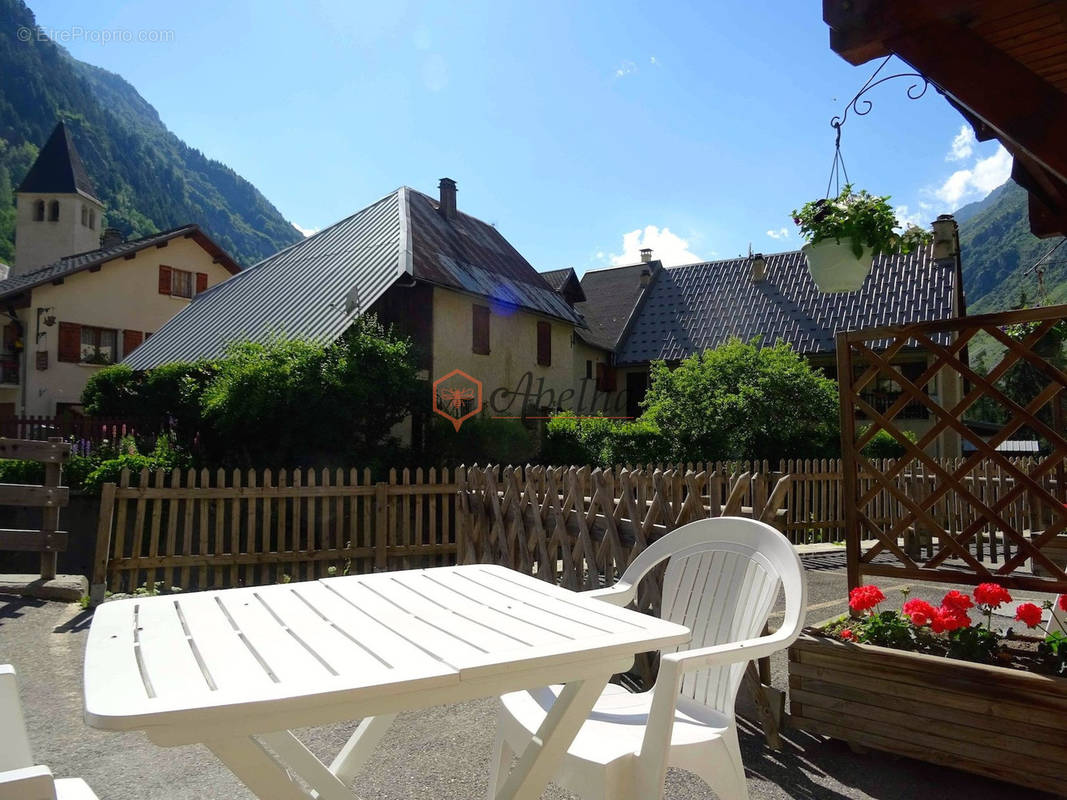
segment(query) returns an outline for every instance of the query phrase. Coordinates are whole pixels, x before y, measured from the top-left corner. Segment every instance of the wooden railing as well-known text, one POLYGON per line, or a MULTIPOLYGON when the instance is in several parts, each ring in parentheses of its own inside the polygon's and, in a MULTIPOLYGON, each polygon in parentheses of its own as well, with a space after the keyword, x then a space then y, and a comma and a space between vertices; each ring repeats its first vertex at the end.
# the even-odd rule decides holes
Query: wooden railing
POLYGON ((56 577, 57 553, 67 548, 67 533, 58 530, 60 508, 67 505, 70 491, 61 485, 62 466, 70 459, 71 444, 55 439, 45 442, 0 438, 0 459, 16 459, 33 461, 44 464, 44 480, 42 485, 0 484, 0 506, 38 507, 42 509, 40 530, 0 529, 0 550, 40 552, 40 576, 42 580, 50 580, 56 577))

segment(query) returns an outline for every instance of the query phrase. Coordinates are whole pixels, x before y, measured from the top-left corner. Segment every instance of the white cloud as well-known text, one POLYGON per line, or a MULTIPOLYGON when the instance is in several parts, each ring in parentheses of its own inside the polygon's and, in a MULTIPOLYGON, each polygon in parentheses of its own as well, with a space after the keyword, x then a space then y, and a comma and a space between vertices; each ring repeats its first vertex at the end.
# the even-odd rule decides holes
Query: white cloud
POLYGON ((993 155, 975 162, 971 169, 956 170, 939 188, 934 190, 935 196, 951 209, 959 208, 960 203, 982 198, 1002 184, 1010 177, 1012 164, 1011 156, 1002 145, 998 145, 997 151, 993 155))
POLYGON ((946 156, 946 161, 959 161, 967 159, 973 154, 977 142, 972 127, 964 123, 961 127, 959 132, 953 140, 950 147, 950 151, 946 156))
POLYGON ((643 229, 639 229, 623 234, 622 253, 612 254, 610 258, 612 265, 618 266, 638 263, 640 259, 640 249, 645 248, 652 248, 652 258, 659 260, 666 266, 700 262, 701 258, 689 250, 689 242, 673 233, 667 227, 661 228, 654 225, 648 225, 643 229))
POLYGON ((923 223, 923 219, 930 215, 924 212, 923 206, 927 206, 929 204, 920 203, 920 208, 914 212, 906 205, 897 205, 894 210, 899 228, 905 229, 912 225, 922 228, 926 227, 923 223))
POLYGON ((789 232, 786 227, 782 227, 777 230, 770 230, 766 231, 766 235, 771 238, 776 240, 787 239, 789 238, 789 232))
POLYGON ((624 61, 614 70, 614 75, 617 79, 637 72, 637 67, 635 63, 631 61, 624 61))
POLYGON ((660 63, 655 56, 650 56, 650 64, 654 66, 660 66, 660 63))
POLYGON ((316 233, 321 229, 317 228, 306 228, 296 223, 292 223, 293 227, 306 237, 310 237, 316 233))

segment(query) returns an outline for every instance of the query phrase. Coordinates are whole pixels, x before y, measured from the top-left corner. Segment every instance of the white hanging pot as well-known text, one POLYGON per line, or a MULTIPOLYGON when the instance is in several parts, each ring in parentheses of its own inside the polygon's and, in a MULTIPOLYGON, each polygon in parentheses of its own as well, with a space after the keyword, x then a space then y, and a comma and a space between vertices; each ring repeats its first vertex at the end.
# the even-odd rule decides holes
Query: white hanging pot
POLYGON ((871 269, 873 261, 873 250, 866 246, 858 259, 848 241, 839 242, 833 239, 827 239, 817 243, 805 245, 802 249, 807 261, 810 274, 819 290, 825 293, 848 292, 859 290, 871 269))

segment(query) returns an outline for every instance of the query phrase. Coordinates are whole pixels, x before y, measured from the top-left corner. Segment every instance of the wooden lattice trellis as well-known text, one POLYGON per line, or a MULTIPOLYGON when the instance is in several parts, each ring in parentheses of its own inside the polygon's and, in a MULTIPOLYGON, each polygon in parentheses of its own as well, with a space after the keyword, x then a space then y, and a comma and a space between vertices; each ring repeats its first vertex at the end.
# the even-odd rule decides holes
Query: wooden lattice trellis
POLYGON ((838 334, 837 342, 838 371, 840 384, 844 490, 849 585, 859 586, 866 575, 970 584, 994 580, 1004 586, 1067 593, 1067 572, 1049 556, 1067 526, 1067 433, 1064 426, 1063 397, 1067 382, 1062 363, 1046 349, 1066 324, 1067 306, 1055 306, 838 334), (986 442, 964 423, 964 414, 982 398, 989 397, 1009 414, 1008 422, 986 442), (968 364, 967 346, 982 331, 1005 347, 1003 358, 984 376, 968 364), (1031 399, 1017 402, 1006 395, 996 383, 1022 363, 1030 365, 1039 381, 1031 399), (1043 453, 1025 466, 995 448, 1026 428, 1042 441, 1043 453), (861 451, 881 429, 890 433, 906 450, 905 456, 886 466, 865 457, 861 451), (973 445, 975 453, 946 464, 929 453, 939 439, 954 434, 973 445), (913 443, 903 434, 904 426, 897 416, 908 404, 921 404, 929 413, 930 425, 913 443), (899 397, 881 413, 862 396, 879 376, 900 386, 899 397), (868 506, 886 491, 904 508, 904 513, 891 525, 875 524, 868 506), (927 354, 927 367, 911 380, 894 360, 906 349, 927 354), (991 465, 1012 484, 988 501, 979 476, 991 465), (920 470, 934 481, 924 481, 920 492, 904 477, 920 470), (1024 500, 1029 513, 1023 516, 1007 514, 1006 509, 1024 500), (984 549, 985 536, 999 536, 1005 547, 984 549), (876 479, 864 489, 859 486, 860 471, 876 479), (925 538, 932 544, 925 548, 911 547, 908 541, 925 538), (1023 335, 1008 336, 1005 327, 1014 325, 1023 335), (856 415, 866 416, 871 425, 861 429, 856 415), (875 544, 861 553, 861 540, 875 540, 875 544))

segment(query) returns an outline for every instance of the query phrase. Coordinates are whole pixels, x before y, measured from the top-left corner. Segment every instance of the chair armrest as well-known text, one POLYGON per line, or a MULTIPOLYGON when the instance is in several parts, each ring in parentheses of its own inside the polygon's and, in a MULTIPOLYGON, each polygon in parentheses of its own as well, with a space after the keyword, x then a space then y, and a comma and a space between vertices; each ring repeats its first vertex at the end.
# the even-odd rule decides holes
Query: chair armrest
POLYGON ((581 593, 585 596, 590 597, 619 606, 626 606, 634 599, 635 587, 628 583, 620 581, 610 587, 590 591, 581 593))
POLYGON ((0 800, 55 800, 56 796, 53 774, 47 766, 39 765, 0 772, 0 800))
POLYGON ((661 654, 661 670, 664 663, 670 663, 681 673, 734 663, 754 660, 766 657, 788 646, 796 638, 784 630, 769 635, 741 641, 678 652, 661 654))

